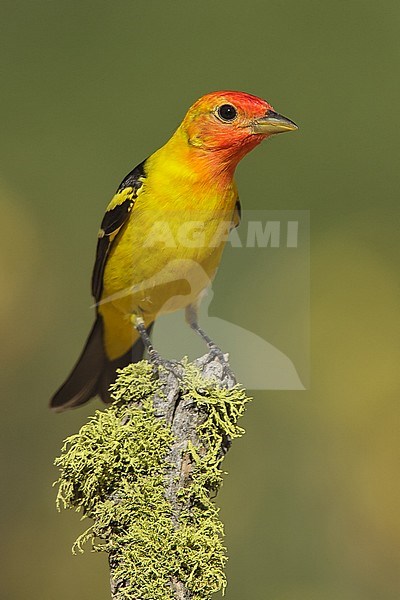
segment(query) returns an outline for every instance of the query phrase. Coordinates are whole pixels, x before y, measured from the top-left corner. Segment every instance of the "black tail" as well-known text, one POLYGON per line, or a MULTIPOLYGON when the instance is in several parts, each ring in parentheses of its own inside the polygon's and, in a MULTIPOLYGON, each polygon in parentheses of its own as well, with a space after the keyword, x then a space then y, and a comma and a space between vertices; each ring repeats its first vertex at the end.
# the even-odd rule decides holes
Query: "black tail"
MULTIPOLYGON (((83 404, 98 394, 105 403, 110 402, 109 386, 116 380, 116 370, 124 367, 133 362, 138 362, 143 358, 144 348, 143 341, 139 338, 126 354, 112 361, 107 358, 104 350, 103 339, 103 322, 99 315, 93 326, 83 350, 76 364, 69 377, 54 395, 50 402, 50 407, 57 412, 83 404)), ((150 332, 152 325, 148 331, 150 332)))

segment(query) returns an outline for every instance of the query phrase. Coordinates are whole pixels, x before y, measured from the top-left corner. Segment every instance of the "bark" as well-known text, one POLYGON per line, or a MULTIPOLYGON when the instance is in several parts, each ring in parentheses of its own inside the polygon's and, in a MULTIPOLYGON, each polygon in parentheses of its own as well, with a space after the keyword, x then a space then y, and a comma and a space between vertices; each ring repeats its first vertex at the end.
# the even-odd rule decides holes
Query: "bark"
MULTIPOLYGON (((178 527, 179 515, 186 507, 177 497, 178 490, 186 486, 190 481, 192 465, 185 450, 189 441, 201 452, 201 445, 197 433, 197 429, 206 418, 206 414, 197 407, 196 403, 189 398, 182 398, 179 388, 179 383, 175 375, 167 372, 160 375, 162 383, 162 392, 155 395, 153 402, 157 417, 165 420, 171 426, 175 441, 170 450, 167 461, 174 466, 169 470, 165 480, 165 495, 172 507, 172 519, 174 527, 178 527)), ((236 383, 235 378, 227 363, 219 357, 208 354, 194 361, 204 378, 215 378, 220 385, 229 388, 233 387, 236 383)), ((119 600, 119 589, 127 587, 128 582, 115 580, 113 573, 117 565, 115 556, 110 552, 109 558, 112 599, 119 600)), ((170 581, 176 600, 190 600, 192 595, 182 582, 175 578, 170 581)), ((221 453, 225 454, 230 447, 230 439, 225 439, 221 446, 221 453)), ((183 366, 178 363, 177 367, 183 374, 183 366)))

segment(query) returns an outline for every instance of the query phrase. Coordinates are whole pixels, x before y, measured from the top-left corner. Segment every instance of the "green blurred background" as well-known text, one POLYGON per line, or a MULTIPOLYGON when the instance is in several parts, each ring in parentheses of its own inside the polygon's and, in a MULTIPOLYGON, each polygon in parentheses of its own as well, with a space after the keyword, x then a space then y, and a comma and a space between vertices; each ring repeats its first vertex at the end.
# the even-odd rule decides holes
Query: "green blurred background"
MULTIPOLYGON (((73 558, 69 547, 85 525, 75 513, 56 514, 52 484, 57 475, 52 463, 65 437, 76 431, 96 404, 60 416, 48 413, 47 400, 64 378, 80 350, 91 321, 89 282, 97 230, 105 205, 124 174, 166 140, 191 103, 202 94, 215 89, 241 89, 267 98, 275 108, 300 124, 300 132, 263 145, 241 164, 237 177, 243 205, 249 209, 311 209, 311 389, 305 392, 258 392, 243 422, 248 434, 235 444, 226 461, 228 476, 218 499, 226 528, 229 557, 227 599, 267 598, 273 600, 396 600, 400 597, 399 440, 398 364, 400 359, 397 272, 398 202, 399 4, 393 0, 336 2, 232 0, 228 2, 152 1, 3 0, 1 7, 1 245, 0 262, 2 285, 0 308, 2 379, 2 484, 1 597, 8 600, 108 599, 107 557, 89 553, 73 558)), ((269 283, 261 278, 259 264, 244 279, 255 284, 259 295, 250 294, 228 259, 215 288, 212 313, 257 331, 261 327, 269 283)))

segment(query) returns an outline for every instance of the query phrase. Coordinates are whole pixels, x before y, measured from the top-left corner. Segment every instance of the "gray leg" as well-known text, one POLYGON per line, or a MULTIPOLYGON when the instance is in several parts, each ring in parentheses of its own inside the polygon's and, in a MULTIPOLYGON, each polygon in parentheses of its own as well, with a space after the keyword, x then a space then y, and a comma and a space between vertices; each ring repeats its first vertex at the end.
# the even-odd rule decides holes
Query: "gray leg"
POLYGON ((144 322, 142 317, 136 315, 132 315, 131 319, 132 323, 138 332, 148 353, 150 357, 159 357, 158 353, 157 353, 152 344, 151 338, 147 332, 144 322))
POLYGON ((158 368, 163 367, 174 375, 178 379, 182 379, 182 369, 179 362, 171 361, 165 359, 155 350, 150 337, 146 329, 143 318, 137 315, 132 315, 131 319, 132 323, 137 330, 148 353, 150 361, 158 368))
POLYGON ((218 357, 223 359, 226 363, 226 360, 222 351, 204 331, 199 325, 198 322, 197 306, 193 305, 189 305, 186 309, 185 313, 186 315, 186 320, 189 325, 206 343, 208 347, 211 354, 218 357))
POLYGON ((224 374, 231 380, 233 384, 237 382, 234 374, 230 368, 227 358, 223 352, 203 330, 199 325, 197 321, 197 305, 189 305, 186 309, 186 320, 189 325, 206 343, 209 349, 209 352, 208 356, 212 362, 216 357, 221 364, 224 374))

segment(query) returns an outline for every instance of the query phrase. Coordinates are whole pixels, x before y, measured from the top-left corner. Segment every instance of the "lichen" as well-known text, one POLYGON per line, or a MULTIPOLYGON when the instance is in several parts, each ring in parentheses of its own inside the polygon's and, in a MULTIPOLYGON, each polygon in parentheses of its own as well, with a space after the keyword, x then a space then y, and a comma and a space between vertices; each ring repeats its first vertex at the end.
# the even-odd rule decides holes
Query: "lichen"
POLYGON ((223 544, 223 526, 218 515, 218 509, 209 496, 217 491, 222 481, 220 466, 223 456, 221 445, 241 435, 243 431, 237 424, 248 399, 239 385, 229 389, 221 388, 216 381, 203 379, 194 364, 184 362, 185 375, 181 388, 182 397, 196 403, 205 414, 205 420, 198 429, 200 448, 189 442, 186 450, 193 466, 189 484, 177 493, 182 506, 177 525, 173 525, 173 508, 165 495, 165 482, 170 466, 166 460, 173 440, 170 426, 162 419, 156 417, 153 405, 153 395, 160 392, 160 384, 149 364, 144 361, 124 368, 112 388, 113 402, 105 411, 97 411, 80 430, 65 441, 61 455, 55 462, 59 469, 57 507, 73 508, 92 520, 93 524, 75 541, 73 552, 82 552, 84 543, 90 542, 93 550, 110 552, 114 581, 125 582, 118 590, 118 599, 170 600, 174 598, 172 582, 179 581, 190 590, 193 600, 204 600, 227 585, 224 573, 226 556, 223 544))

